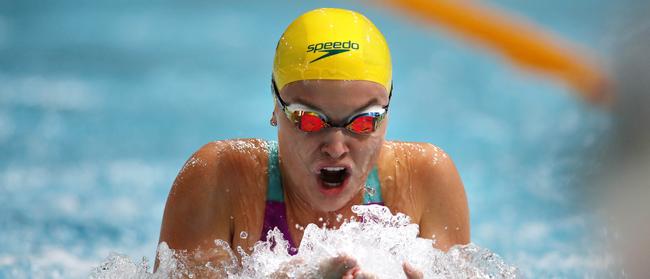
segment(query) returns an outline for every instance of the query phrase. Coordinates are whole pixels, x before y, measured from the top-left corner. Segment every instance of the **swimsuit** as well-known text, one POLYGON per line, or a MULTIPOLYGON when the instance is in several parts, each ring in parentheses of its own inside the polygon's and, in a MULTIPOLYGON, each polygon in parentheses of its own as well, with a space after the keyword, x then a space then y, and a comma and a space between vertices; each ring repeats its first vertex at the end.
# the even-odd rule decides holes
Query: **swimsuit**
MULTIPOLYGON (((266 241, 268 232, 277 227, 282 233, 284 238, 289 244, 288 250, 289 254, 294 255, 297 253, 297 247, 290 236, 288 224, 286 218, 286 210, 284 200, 284 196, 280 171, 279 166, 278 149, 277 142, 273 141, 269 141, 267 145, 268 147, 268 177, 267 198, 265 208, 263 228, 260 241, 266 241)), ((383 205, 377 168, 375 166, 370 173, 366 181, 366 189, 363 196, 363 205, 376 204, 383 205)))

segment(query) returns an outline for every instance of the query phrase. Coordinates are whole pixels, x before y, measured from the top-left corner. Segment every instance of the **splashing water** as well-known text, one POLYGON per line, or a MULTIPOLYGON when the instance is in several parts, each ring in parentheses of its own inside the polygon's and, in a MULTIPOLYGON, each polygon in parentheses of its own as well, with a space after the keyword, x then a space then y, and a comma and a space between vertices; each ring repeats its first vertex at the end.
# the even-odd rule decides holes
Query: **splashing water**
MULTIPOLYGON (((359 218, 346 221, 337 229, 326 229, 313 224, 306 225, 304 235, 297 255, 292 256, 287 253, 288 243, 277 228, 269 233, 267 241, 257 243, 249 255, 241 247, 237 249, 241 257, 241 266, 237 261, 234 253, 230 252, 230 261, 219 268, 209 267, 222 274, 227 274, 229 278, 262 278, 278 276, 292 278, 319 278, 319 266, 327 260, 342 255, 352 256, 361 268, 382 278, 405 278, 402 268, 402 263, 407 262, 423 272, 425 278, 516 278, 521 276, 517 268, 507 265, 498 255, 473 244, 454 246, 446 253, 433 247, 433 240, 418 238, 419 228, 417 224, 411 224, 408 216, 400 213, 393 215, 387 207, 377 205, 353 206, 352 210, 359 218)), ((90 278, 161 278, 198 277, 184 264, 185 252, 170 250, 165 243, 161 243, 158 250, 159 268, 155 273, 149 273, 146 261, 136 264, 127 257, 113 254, 94 270, 90 278)), ((227 247, 227 242, 216 240, 218 246, 227 247)))

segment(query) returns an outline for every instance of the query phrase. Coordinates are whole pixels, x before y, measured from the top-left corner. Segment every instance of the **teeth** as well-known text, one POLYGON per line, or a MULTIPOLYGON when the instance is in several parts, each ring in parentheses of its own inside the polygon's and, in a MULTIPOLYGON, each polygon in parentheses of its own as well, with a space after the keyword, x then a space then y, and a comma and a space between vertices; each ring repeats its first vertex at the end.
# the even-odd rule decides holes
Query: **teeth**
POLYGON ((330 186, 330 187, 337 186, 341 185, 341 183, 334 183, 324 182, 325 185, 330 186))
POLYGON ((345 169, 344 167, 324 167, 326 168, 322 168, 325 169, 327 171, 341 171, 345 169))

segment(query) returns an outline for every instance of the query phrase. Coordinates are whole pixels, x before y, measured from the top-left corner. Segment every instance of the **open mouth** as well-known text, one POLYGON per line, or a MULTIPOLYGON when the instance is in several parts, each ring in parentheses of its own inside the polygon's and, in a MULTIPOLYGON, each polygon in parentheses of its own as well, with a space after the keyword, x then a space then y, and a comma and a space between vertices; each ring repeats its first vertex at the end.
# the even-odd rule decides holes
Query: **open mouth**
POLYGON ((334 188, 339 187, 344 184, 345 180, 349 175, 348 170, 344 167, 325 167, 320 170, 320 174, 319 176, 321 180, 323 185, 327 188, 334 188))

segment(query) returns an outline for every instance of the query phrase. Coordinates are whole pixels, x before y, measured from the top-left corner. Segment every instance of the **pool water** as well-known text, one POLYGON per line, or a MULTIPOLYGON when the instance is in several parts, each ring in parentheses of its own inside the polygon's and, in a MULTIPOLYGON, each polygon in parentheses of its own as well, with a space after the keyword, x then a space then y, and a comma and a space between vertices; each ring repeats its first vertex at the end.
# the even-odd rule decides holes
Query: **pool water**
MULTIPOLYGON (((621 273, 606 248, 611 233, 596 217, 581 194, 581 172, 599 163, 582 159, 610 129, 610 115, 584 103, 562 85, 519 70, 498 57, 434 27, 423 26, 405 16, 365 2, 317 1, 294 3, 196 1, 192 3, 133 1, 5 1, 0 3, 0 278, 84 278, 113 251, 137 259, 154 258, 164 203, 174 177, 189 156, 204 143, 214 140, 249 137, 275 139, 275 129, 268 124, 273 104, 269 86, 273 52, 278 38, 290 21, 304 11, 325 5, 357 9, 373 20, 386 37, 392 50, 395 84, 388 139, 429 142, 438 145, 452 156, 464 181, 471 211, 472 241, 500 255, 504 261, 518 267, 526 277, 618 277, 621 273)), ((615 15, 624 16, 630 4, 624 1, 527 1, 501 0, 487 2, 507 9, 583 46, 606 63, 616 38, 607 34, 615 15)))

